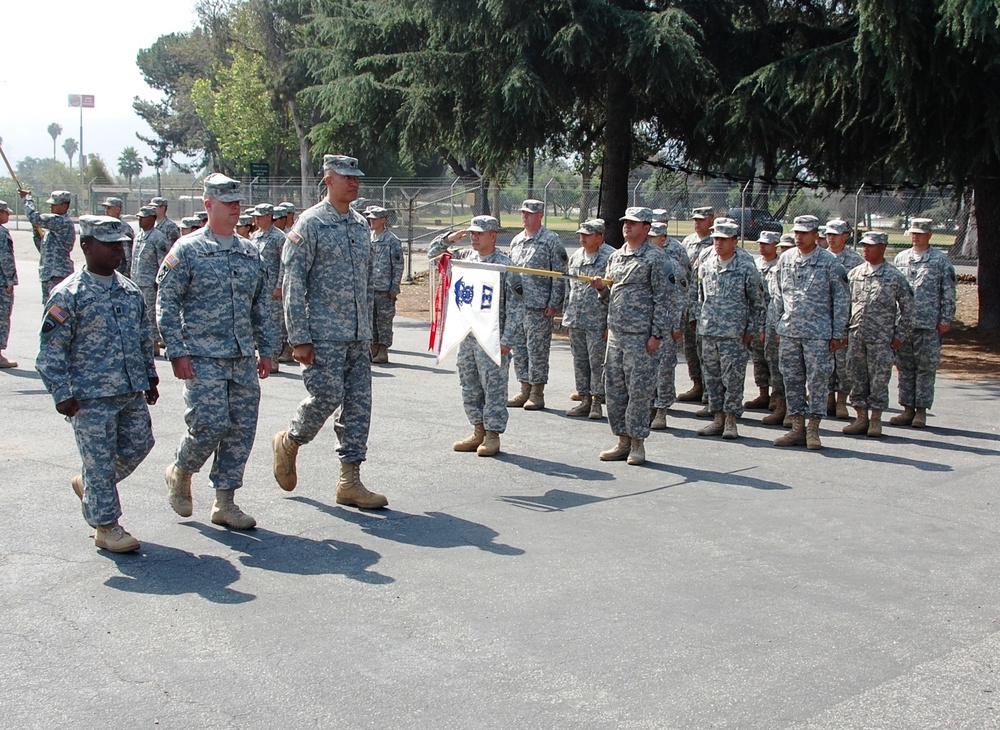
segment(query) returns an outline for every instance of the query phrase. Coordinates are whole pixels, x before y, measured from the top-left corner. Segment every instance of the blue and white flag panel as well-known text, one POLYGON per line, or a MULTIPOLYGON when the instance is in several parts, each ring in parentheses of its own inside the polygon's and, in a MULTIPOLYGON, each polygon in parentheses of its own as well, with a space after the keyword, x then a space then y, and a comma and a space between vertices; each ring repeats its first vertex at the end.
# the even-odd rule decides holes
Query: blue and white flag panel
POLYGON ((504 265, 473 262, 453 259, 451 263, 451 283, 449 291, 440 351, 437 360, 439 364, 471 331, 484 350, 497 364, 501 364, 500 337, 501 272, 505 270, 504 265))

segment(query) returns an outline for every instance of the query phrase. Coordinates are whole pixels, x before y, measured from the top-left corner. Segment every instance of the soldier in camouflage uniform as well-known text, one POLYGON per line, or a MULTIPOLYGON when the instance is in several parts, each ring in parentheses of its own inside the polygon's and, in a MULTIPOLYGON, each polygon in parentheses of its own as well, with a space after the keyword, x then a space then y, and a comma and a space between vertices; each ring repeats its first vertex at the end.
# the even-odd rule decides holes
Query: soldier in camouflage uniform
POLYGON ((817 246, 818 220, 815 216, 795 217, 793 229, 797 247, 780 256, 773 292, 777 318, 776 331, 779 337, 779 365, 785 385, 787 409, 792 423, 792 431, 774 441, 775 446, 805 445, 814 450, 823 448, 818 431, 825 410, 829 381, 833 368, 833 354, 841 345, 846 332, 850 304, 845 271, 833 255, 817 246))
POLYGON ((257 523, 234 503, 234 491, 242 486, 245 468, 255 436, 260 395, 259 380, 269 376, 274 334, 259 252, 249 241, 233 234, 243 198, 239 182, 215 172, 204 179, 204 201, 209 214, 208 225, 178 240, 167 255, 158 273, 157 320, 175 376, 184 382, 186 432, 179 445, 174 463, 165 472, 170 506, 184 518, 192 514, 191 478, 214 453, 210 479, 216 494, 210 521, 234 529, 252 529, 257 523))
POLYGON ((276 229, 284 233, 288 232, 292 227, 288 224, 289 216, 289 211, 284 204, 280 204, 274 207, 273 214, 273 224, 276 229))
POLYGON ((758 271, 761 275, 766 306, 765 333, 763 345, 763 355, 766 361, 769 384, 774 401, 773 412, 762 418, 762 423, 768 425, 779 425, 783 423, 787 414, 784 382, 779 365, 779 348, 776 327, 778 319, 774 294, 778 260, 781 254, 794 246, 794 237, 790 234, 778 236, 764 230, 760 235, 759 248, 762 256, 758 260, 758 271), (769 242, 777 238, 775 243, 769 242))
MULTIPOLYGON (((168 207, 168 202, 166 198, 162 197, 153 197, 148 204, 156 207, 156 227, 165 235, 170 247, 180 238, 180 230, 176 224, 166 215, 168 207)), ((208 218, 199 218, 202 224, 208 218)))
POLYGON ((736 223, 717 220, 713 227, 714 251, 704 256, 698 268, 699 331, 702 342, 702 365, 713 423, 699 430, 698 434, 704 436, 721 436, 725 439, 738 439, 737 420, 742 413, 744 385, 750 344, 764 334, 765 309, 761 281, 753 257, 737 246, 740 229, 736 223))
POLYGON ((196 218, 192 216, 182 218, 180 230, 181 235, 186 235, 195 231, 200 227, 200 221, 196 218))
MULTIPOLYGON (((251 215, 247 214, 241 214, 238 220, 235 230, 238 236, 250 239, 255 232, 251 215)), ((187 220, 186 218, 182 220, 181 234, 185 235, 191 230, 186 230, 183 225, 183 221, 187 220)))
MULTIPOLYGON (((522 407, 526 410, 540 410, 544 408, 544 387, 548 380, 550 347, 553 328, 553 318, 563 304, 565 283, 563 279, 540 276, 525 276, 523 280, 524 319, 512 333, 512 350, 515 372, 521 388, 519 394, 507 400, 510 407, 522 407)), ((544 203, 539 200, 529 199, 524 201, 520 209, 524 230, 515 236, 510 246, 510 257, 517 266, 556 271, 567 273, 568 256, 564 246, 558 236, 543 226, 544 203)))
POLYGON ((369 206, 364 214, 372 228, 371 236, 375 259, 373 267, 374 295, 373 328, 371 350, 371 359, 373 363, 379 364, 388 363, 388 351, 393 341, 393 324, 403 271, 403 254, 401 241, 387 228, 388 210, 379 206, 369 206))
MULTIPOLYGON (((522 277, 516 273, 505 272, 500 274, 501 282, 499 320, 501 361, 499 366, 479 343, 471 331, 460 344, 457 359, 464 409, 473 429, 472 435, 453 444, 453 450, 460 452, 476 452, 479 456, 490 457, 500 452, 500 434, 504 432, 508 420, 507 397, 512 331, 524 316, 517 291, 522 287, 522 277)), ((490 216, 475 216, 469 227, 437 238, 431 244, 428 251, 429 259, 436 259, 446 252, 458 259, 512 266, 511 259, 495 248, 500 221, 490 216), (451 249, 448 244, 461 242, 467 232, 471 235, 472 249, 451 249)))
POLYGON ((297 209, 294 203, 287 201, 282 201, 279 205, 286 214, 284 220, 285 226, 285 230, 290 230, 294 225, 296 216, 295 215, 297 209))
POLYGON ((638 465, 645 463, 644 441, 649 435, 648 409, 655 391, 658 368, 658 353, 663 338, 669 336, 671 325, 670 303, 673 296, 673 268, 669 258, 647 238, 652 222, 652 210, 641 207, 631 207, 622 218, 625 244, 610 256, 604 276, 614 282, 607 287, 601 277, 592 277, 591 282, 608 306, 608 341, 605 365, 605 394, 609 423, 618 443, 598 456, 602 461, 627 460, 627 464, 638 465))
POLYGON ((673 297, 670 303, 670 310, 672 319, 670 336, 662 341, 659 353, 660 361, 658 366, 657 385, 650 413, 650 429, 655 430, 667 429, 666 417, 668 409, 677 401, 675 373, 678 360, 678 345, 684 335, 686 324, 684 317, 688 307, 691 269, 690 262, 686 251, 680 242, 667 235, 667 224, 662 220, 655 220, 659 217, 666 218, 666 210, 653 210, 654 220, 650 230, 649 240, 659 247, 670 259, 674 278, 673 297))
POLYGON ((926 413, 933 403, 936 372, 941 356, 941 335, 949 331, 956 309, 956 272, 946 254, 930 247, 933 220, 925 218, 914 218, 907 232, 911 238, 912 248, 895 255, 894 264, 905 276, 914 294, 914 310, 912 330, 904 340, 897 354, 899 401, 905 411, 889 420, 893 425, 911 425, 915 428, 926 427, 926 413))
POLYGON ((14 295, 14 287, 18 284, 15 255, 12 237, 5 226, 10 218, 10 209, 7 202, 0 200, 0 369, 17 368, 18 362, 7 359, 3 354, 8 344, 14 295))
POLYGON ((911 322, 913 296, 905 277, 883 258, 889 237, 883 232, 868 232, 862 239, 865 263, 855 267, 847 274, 851 293, 851 311, 847 346, 851 385, 851 404, 857 414, 853 423, 844 427, 843 432, 850 435, 865 434, 869 437, 880 437, 882 433, 881 414, 888 406, 888 385, 891 375, 894 355, 907 335, 911 322))
POLYGON ((148 205, 139 209, 138 216, 140 234, 134 244, 131 270, 129 274, 134 283, 139 287, 146 305, 146 312, 154 338, 154 354, 159 355, 158 332, 156 324, 156 302, 157 274, 170 246, 165 236, 155 225, 156 208, 148 205))
POLYGON ((72 424, 84 471, 71 480, 72 489, 82 501, 83 517, 95 530, 95 545, 113 552, 130 552, 139 548, 141 544, 117 523, 122 514, 117 484, 131 474, 152 449, 154 443, 148 407, 156 402, 158 380, 153 359, 152 337, 139 288, 116 270, 123 255, 123 243, 130 240, 120 219, 103 216, 81 216, 81 245, 87 261, 85 268, 64 280, 52 290, 42 325, 36 368, 56 404, 56 410, 72 424))
POLYGON ((338 155, 325 155, 323 164, 327 198, 303 212, 288 235, 283 257, 284 271, 283 287, 285 320, 295 359, 304 365, 303 381, 309 394, 301 403, 287 430, 277 432, 272 439, 275 479, 288 492, 297 486, 296 460, 299 447, 312 441, 329 417, 340 409, 334 427, 339 441, 340 477, 336 489, 336 503, 366 508, 381 508, 389 504, 383 495, 369 491, 360 480, 360 464, 366 457, 372 405, 370 353, 374 289, 372 276, 374 256, 369 227, 364 217, 349 205, 357 198, 361 173, 356 158, 338 155))
MULTIPOLYGON (((687 325, 684 337, 684 350, 689 376, 693 384, 691 389, 678 395, 677 400, 683 402, 692 402, 701 401, 704 395, 703 376, 700 358, 700 348, 697 327, 698 316, 696 286, 690 286, 689 303, 686 318, 687 325)), ((689 281, 693 283, 697 281, 697 265, 702 254, 713 246, 711 231, 715 221, 715 216, 712 207, 708 206, 693 209, 692 218, 694 222, 695 232, 686 236, 682 243, 687 253, 692 269, 689 281)))
POLYGON ((271 373, 279 372, 278 356, 281 352, 281 342, 278 335, 284 328, 284 318, 282 298, 282 285, 281 278, 284 272, 281 261, 286 240, 285 234, 273 225, 273 206, 267 203, 261 203, 255 207, 252 217, 257 230, 253 234, 251 241, 259 251, 264 269, 264 289, 268 303, 269 312, 273 322, 275 333, 275 349, 271 354, 271 373))
POLYGON ((76 237, 76 231, 73 221, 67 214, 71 200, 71 194, 67 191, 53 191, 46 203, 50 206, 51 214, 39 214, 29 190, 19 190, 19 194, 24 200, 24 211, 32 226, 47 230, 41 241, 36 243, 40 254, 39 267, 43 303, 47 302, 51 289, 74 271, 71 253, 76 237))
MULTIPOLYGON (((574 369, 576 391, 580 397, 580 404, 565 411, 568 417, 588 417, 596 420, 602 418, 602 405, 604 398, 604 367, 607 333, 607 306, 586 280, 572 279, 569 283, 562 323, 568 328, 574 369)), ((568 273, 573 276, 603 276, 610 256, 615 249, 604 242, 605 225, 602 219, 592 219, 582 223, 578 229, 581 247, 573 253, 568 262, 568 273)))
MULTIPOLYGON (((753 368, 754 381, 759 393, 757 397, 744 403, 744 409, 764 409, 776 407, 776 397, 770 391, 772 378, 766 355, 766 321, 765 323, 765 337, 755 337, 751 345, 750 351, 753 368)), ((760 255, 755 258, 755 264, 762 283, 765 311, 770 307, 770 295, 768 291, 767 276, 777 264, 777 244, 781 234, 771 231, 762 231, 757 241, 760 255)))
MULTIPOLYGON (((847 408, 847 397, 851 390, 850 369, 847 363, 848 355, 846 347, 842 347, 834 353, 834 373, 831 378, 830 391, 827 402, 827 415, 842 418, 850 417, 847 408)), ((827 239, 829 252, 833 254, 848 273, 854 268, 864 263, 862 256, 856 251, 846 247, 851 228, 847 221, 838 218, 827 221, 827 239)))
MULTIPOLYGON (((135 232, 127 222, 124 226, 124 234, 128 235, 130 240, 124 243, 124 255, 122 263, 119 268, 119 272, 126 276, 130 276, 132 256, 132 251, 135 238, 135 232)), ((124 206, 124 202, 121 198, 115 197, 108 197, 99 204, 104 208, 106 216, 112 217, 121 220, 121 216, 124 206)))

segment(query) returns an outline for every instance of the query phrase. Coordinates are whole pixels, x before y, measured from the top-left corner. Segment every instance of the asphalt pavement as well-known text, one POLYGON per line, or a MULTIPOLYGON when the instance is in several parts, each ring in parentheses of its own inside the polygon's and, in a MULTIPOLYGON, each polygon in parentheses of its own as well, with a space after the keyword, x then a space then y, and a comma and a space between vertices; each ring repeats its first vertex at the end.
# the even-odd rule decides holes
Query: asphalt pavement
MULTIPOLYGON (((138 554, 115 555, 95 549, 69 481, 81 468, 70 425, 59 415, 33 368, 41 310, 33 249, 22 231, 16 237, 20 269, 9 355, 21 368, 0 372, 0 482, 6 495, 0 542, 0 726, 9 728, 130 727, 199 728, 1000 728, 996 666, 1000 650, 1000 567, 997 560, 1000 453, 997 412, 1000 385, 939 379, 938 398, 925 431, 887 427, 884 440, 843 436, 840 422, 823 421, 823 452, 771 447, 781 430, 760 425, 760 412, 746 414, 736 443, 695 436, 694 404, 674 407, 667 430, 650 436, 645 467, 599 462, 597 453, 615 441, 606 423, 565 418, 573 379, 567 343, 555 342, 545 412, 513 411, 497 459, 454 453, 450 443, 468 433, 453 358, 439 365, 427 351, 427 324, 398 320, 391 364, 374 368, 374 415, 364 482, 389 496, 390 510, 366 512, 334 504, 337 463, 332 422, 299 455, 299 488, 285 494, 271 477, 270 436, 285 426, 305 393, 297 366, 264 381, 257 440, 237 502, 258 520, 259 529, 239 534, 211 525, 207 470, 195 476, 195 515, 185 520, 170 511, 162 478, 183 430, 181 385, 159 359, 161 400, 152 410, 156 447, 121 489, 125 525, 143 544, 138 554)), ((682 363, 677 384, 689 385, 682 363)))

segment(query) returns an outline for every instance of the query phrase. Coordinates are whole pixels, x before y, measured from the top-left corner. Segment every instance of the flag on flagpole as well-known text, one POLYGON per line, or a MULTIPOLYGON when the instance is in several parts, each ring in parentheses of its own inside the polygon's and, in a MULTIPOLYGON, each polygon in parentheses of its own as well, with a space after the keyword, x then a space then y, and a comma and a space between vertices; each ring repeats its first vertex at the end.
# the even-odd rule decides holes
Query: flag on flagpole
POLYGON ((501 273, 507 268, 501 264, 486 264, 482 262, 466 262, 460 259, 452 259, 450 279, 444 294, 447 298, 437 359, 439 363, 471 332, 487 354, 499 365, 501 364, 500 339, 501 273))

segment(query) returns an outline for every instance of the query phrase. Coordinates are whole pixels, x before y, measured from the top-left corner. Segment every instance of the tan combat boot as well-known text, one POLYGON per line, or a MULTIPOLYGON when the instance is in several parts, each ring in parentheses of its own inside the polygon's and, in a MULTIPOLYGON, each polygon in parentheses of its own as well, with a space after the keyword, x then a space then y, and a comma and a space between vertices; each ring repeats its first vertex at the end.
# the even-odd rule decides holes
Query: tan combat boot
POLYGON ((830 392, 827 399, 826 412, 828 416, 833 417, 836 415, 836 392, 830 392))
POLYGON ((453 450, 457 452, 471 452, 476 451, 479 446, 483 443, 485 432, 484 427, 482 423, 478 423, 474 425, 474 431, 472 435, 462 440, 454 442, 453 446, 453 450))
POLYGON ((627 436, 618 436, 618 441, 616 445, 610 449, 600 452, 599 457, 600 461, 619 461, 627 459, 631 449, 631 439, 627 436))
POLYGON ((737 418, 735 414, 725 414, 724 427, 721 438, 729 440, 737 439, 739 436, 737 426, 737 418))
POLYGON ((768 425, 781 425, 787 415, 786 408, 786 401, 782 398, 775 398, 775 409, 772 413, 762 418, 762 423, 768 425))
POLYGON ((822 444, 820 438, 819 431, 820 419, 816 418, 810 418, 806 427, 806 445, 809 450, 817 450, 822 449, 822 444))
POLYGON ((722 411, 713 414, 713 423, 703 427, 696 432, 700 436, 717 436, 722 434, 724 430, 725 415, 722 411))
POLYGON ((853 422, 842 429, 842 433, 849 435, 857 435, 866 433, 869 427, 869 419, 867 409, 859 407, 855 409, 857 415, 853 422))
POLYGON ((289 437, 287 431, 283 430, 276 433, 272 439, 272 447, 274 456, 273 465, 273 474, 279 486, 286 491, 293 491, 297 484, 296 458, 300 445, 289 437))
POLYGON ((714 414, 706 404, 704 407, 699 410, 695 412, 695 416, 701 418, 714 418, 714 414))
POLYGON ((19 364, 15 361, 11 361, 1 354, 0 355, 0 369, 4 369, 17 368, 19 364))
POLYGON ((630 439, 630 449, 626 461, 627 465, 641 465, 645 463, 644 439, 630 439))
POLYGON ((594 397, 591 406, 590 412, 588 418, 592 420, 598 420, 603 419, 602 403, 603 403, 602 399, 598 397, 594 397))
POLYGON ((805 419, 803 415, 790 415, 792 423, 790 431, 782 436, 777 438, 773 441, 773 445, 777 447, 795 446, 806 445, 805 419))
POLYGON ((360 462, 347 463, 341 461, 340 476, 336 489, 336 502, 339 504, 353 506, 366 509, 374 509, 386 507, 389 503, 385 496, 369 491, 361 481, 360 476, 360 462))
POLYGON ((382 344, 373 346, 375 353, 372 358, 372 362, 376 364, 384 364, 389 362, 388 353, 388 347, 382 344))
POLYGON ((371 362, 375 362, 375 358, 376 358, 379 352, 379 347, 376 343, 371 343, 370 346, 369 358, 371 362))
POLYGON ((927 424, 926 417, 926 408, 920 407, 916 407, 912 421, 910 425, 914 428, 925 428, 927 424))
POLYGON ((593 400, 591 395, 583 395, 580 399, 580 403, 566 411, 565 415, 569 417, 588 417, 590 412, 593 400))
POLYGON ((766 387, 759 387, 759 395, 755 398, 744 403, 744 409, 763 409, 768 407, 770 403, 769 389, 766 387))
POLYGON ((655 413, 649 427, 653 430, 663 430, 667 428, 666 417, 667 409, 661 409, 655 409, 655 413))
POLYGON ((580 393, 578 391, 574 391, 570 396, 570 400, 576 402, 580 401, 582 397, 580 393))
POLYGON ((898 426, 906 426, 911 425, 915 417, 915 411, 913 407, 904 405, 904 409, 903 412, 889 419, 890 424, 898 426))
POLYGON ((842 419, 849 418, 849 413, 847 405, 848 393, 844 392, 838 392, 836 396, 835 414, 838 419, 842 419))
POLYGON ((508 399, 507 404, 508 407, 523 407, 529 397, 531 389, 531 384, 520 380, 520 390, 519 394, 508 399))
POLYGON ((882 411, 873 409, 871 415, 867 431, 867 436, 871 438, 880 438, 882 435, 882 426, 881 417, 882 411))
POLYGON ((82 502, 84 498, 84 491, 82 475, 76 475, 71 480, 71 488, 76 495, 82 502))
POLYGON ((193 513, 193 507, 191 489, 192 474, 184 471, 171 464, 166 470, 164 475, 168 491, 168 497, 170 505, 177 514, 183 517, 190 517, 193 513))
POLYGON ((477 455, 481 457, 491 457, 500 452, 500 441, 499 432, 486 430, 483 440, 476 450, 477 455))
POLYGON ((215 502, 212 509, 210 518, 212 523, 218 525, 237 530, 246 530, 253 529, 257 524, 254 518, 244 513, 234 502, 234 490, 224 489, 217 489, 215 502))
POLYGON ((286 342, 283 346, 281 353, 278 355, 277 360, 280 363, 290 364, 295 362, 292 353, 292 348, 290 344, 286 342))
POLYGON ((699 379, 695 379, 693 382, 692 388, 678 395, 677 400, 681 402, 696 402, 701 400, 704 392, 703 389, 703 382, 699 379))
POLYGON ((531 411, 543 410, 545 405, 544 395, 545 384, 531 384, 529 392, 529 396, 527 400, 523 405, 523 409, 531 411))
POLYGON ((280 372, 280 367, 278 362, 276 358, 272 358, 269 371, 270 374, 275 374, 280 372))
POLYGON ((771 395, 769 399, 768 410, 773 412, 776 409, 778 400, 777 396, 771 395))
POLYGON ((116 553, 127 553, 140 549, 140 543, 126 531, 116 521, 110 524, 98 526, 95 531, 94 543, 98 547, 116 553))

